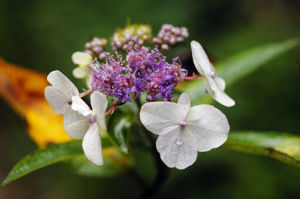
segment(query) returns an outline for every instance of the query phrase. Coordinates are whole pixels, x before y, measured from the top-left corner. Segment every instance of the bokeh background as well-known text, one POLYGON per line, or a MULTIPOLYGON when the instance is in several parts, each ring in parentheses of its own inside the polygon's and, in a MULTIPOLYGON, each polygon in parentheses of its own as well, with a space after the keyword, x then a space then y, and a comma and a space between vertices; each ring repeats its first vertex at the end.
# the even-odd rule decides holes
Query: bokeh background
MULTIPOLYGON (((163 23, 169 23, 180 26, 186 26, 189 30, 191 39, 201 42, 214 60, 218 62, 244 50, 261 44, 279 41, 298 36, 300 31, 300 2, 296 0, 208 0, 204 1, 190 0, 153 0, 149 1, 133 0, 129 1, 65 0, 0 0, 0 56, 13 63, 45 73, 58 69, 69 75, 74 67, 71 61, 71 54, 75 51, 83 49, 85 43, 93 36, 110 37, 117 27, 124 27, 128 18, 134 23, 146 23, 152 25, 154 35, 163 23)), ((222 198, 267 199, 300 198, 300 169, 292 167, 268 158, 224 150, 215 150, 211 152, 198 154, 198 162, 184 171, 172 170, 172 176, 156 196, 156 198, 222 198)), ((233 130, 264 130, 289 132, 300 135, 300 83, 300 55, 298 47, 267 63, 256 72, 232 86, 227 91, 236 101, 236 106, 230 109, 217 105, 227 116, 233 130)), ((102 198, 133 198, 140 194, 141 188, 137 183, 126 175, 112 177, 94 178, 75 175, 62 164, 58 164, 33 173, 15 182, 0 190, 0 199, 17 198, 27 199, 102 198)), ((37 147, 26 133, 26 123, 0 98, 0 180, 4 178, 15 163, 37 147)), ((153 165, 147 163, 146 156, 143 164, 139 165, 142 172, 151 179, 153 165)), ((178 49, 169 53, 174 55, 179 53, 190 56, 189 41, 178 49)))

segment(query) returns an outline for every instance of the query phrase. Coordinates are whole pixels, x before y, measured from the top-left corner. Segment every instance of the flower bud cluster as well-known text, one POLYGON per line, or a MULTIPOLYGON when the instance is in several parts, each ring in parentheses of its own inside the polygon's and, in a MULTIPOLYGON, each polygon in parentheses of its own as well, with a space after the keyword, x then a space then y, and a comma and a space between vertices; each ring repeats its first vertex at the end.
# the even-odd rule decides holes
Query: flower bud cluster
POLYGON ((156 37, 153 38, 152 41, 156 46, 156 47, 161 49, 164 51, 168 50, 170 46, 173 46, 179 43, 181 43, 189 36, 188 31, 186 27, 176 27, 172 25, 168 24, 164 24, 156 37))
POLYGON ((150 26, 146 25, 135 24, 133 25, 129 25, 125 28, 119 30, 114 33, 111 43, 112 48, 114 51, 121 50, 127 52, 151 40, 152 34, 152 30, 150 26))
POLYGON ((85 52, 89 54, 93 57, 97 57, 98 59, 103 60, 105 57, 105 53, 104 51, 107 44, 107 40, 104 38, 93 37, 93 39, 85 44, 85 52))
POLYGON ((95 62, 90 67, 91 86, 93 90, 102 91, 106 92, 110 96, 114 97, 118 99, 118 104, 120 104, 131 101, 130 96, 137 98, 143 93, 147 92, 147 100, 151 101, 155 99, 161 99, 165 101, 170 101, 173 96, 173 89, 177 84, 179 82, 183 80, 187 73, 187 70, 181 68, 181 64, 178 58, 173 59, 172 63, 168 63, 165 58, 158 49, 150 50, 144 46, 140 48, 129 52, 125 60, 123 60, 121 56, 117 55, 115 56, 107 55, 105 63, 95 62))

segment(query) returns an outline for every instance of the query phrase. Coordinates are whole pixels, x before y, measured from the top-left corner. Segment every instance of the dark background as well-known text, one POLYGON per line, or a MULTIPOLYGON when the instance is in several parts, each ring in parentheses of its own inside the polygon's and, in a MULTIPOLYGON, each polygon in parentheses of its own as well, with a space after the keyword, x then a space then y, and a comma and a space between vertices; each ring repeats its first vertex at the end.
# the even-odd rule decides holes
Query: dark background
MULTIPOLYGON (((205 1, 187 0, 110 1, 66 0, 0 0, 0 56, 13 63, 46 73, 58 69, 69 75, 74 67, 71 61, 71 55, 74 51, 82 50, 85 42, 89 41, 92 36, 110 37, 117 27, 123 27, 129 17, 133 23, 146 23, 152 25, 154 35, 163 23, 169 23, 180 26, 186 26, 191 34, 188 41, 193 39, 202 43, 216 62, 223 60, 235 54, 264 43, 275 42, 298 36, 300 28, 300 2, 296 0, 209 0, 205 1)), ((158 198, 216 198, 273 199, 300 198, 300 169, 289 166, 272 159, 224 150, 215 150, 211 152, 198 154, 198 162, 184 171, 172 170, 172 176, 156 197, 158 198)), ((233 130, 265 130, 289 132, 300 135, 300 112, 299 108, 300 94, 300 60, 299 47, 271 61, 254 73, 238 82, 226 92, 236 100, 237 105, 230 109, 217 105, 227 116, 233 130)), ((15 182, 0 190, 0 198, 44 199, 87 198, 132 198, 138 195, 141 190, 138 184, 125 174, 118 177, 94 178, 76 176, 61 163, 38 171, 15 182)), ((0 179, 2 180, 16 162, 36 148, 27 134, 25 122, 0 98, 0 179)), ((151 177, 151 165, 140 165, 142 171, 151 177)), ((190 53, 189 41, 180 50, 190 53)))

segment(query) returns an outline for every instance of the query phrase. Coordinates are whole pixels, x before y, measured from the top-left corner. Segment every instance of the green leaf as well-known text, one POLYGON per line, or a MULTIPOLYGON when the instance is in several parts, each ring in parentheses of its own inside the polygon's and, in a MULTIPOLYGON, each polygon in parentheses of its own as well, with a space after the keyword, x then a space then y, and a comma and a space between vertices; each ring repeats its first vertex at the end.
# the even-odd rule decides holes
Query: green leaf
POLYGON ((71 159, 67 163, 70 167, 73 172, 77 174, 82 176, 97 177, 107 177, 114 176, 120 173, 121 172, 121 168, 119 168, 114 165, 109 161, 106 160, 108 159, 104 159, 104 163, 103 166, 100 167, 93 164, 83 155, 79 155, 81 156, 77 156, 71 159))
MULTIPOLYGON (((263 65, 267 62, 273 59, 299 45, 299 38, 295 38, 286 41, 275 43, 262 45, 262 46, 247 50, 232 57, 220 63, 216 64, 216 69, 219 76, 225 79, 226 83, 226 87, 230 86, 240 79, 253 72, 263 65)), ((187 83, 180 88, 179 87, 180 91, 187 91, 191 96, 195 104, 201 103, 208 102, 212 99, 209 95, 204 95, 205 84, 205 80, 194 80, 187 83)))
POLYGON ((109 176, 118 174, 122 170, 127 168, 130 166, 130 162, 127 156, 122 155, 119 151, 112 147, 111 143, 108 139, 102 138, 102 149, 104 161, 104 165, 100 167, 92 164, 83 154, 82 145, 82 141, 76 140, 65 143, 52 145, 46 148, 42 149, 38 149, 31 154, 25 157, 15 165, 6 178, 0 186, 4 186, 12 182, 25 175, 42 168, 58 162, 65 161, 71 168, 76 174, 88 176, 109 176))
POLYGON ((110 118, 108 126, 108 134, 111 138, 114 144, 118 146, 121 151, 126 154, 128 154, 128 135, 131 127, 133 123, 133 118, 135 118, 121 111, 117 111, 119 112, 115 112, 113 116, 110 118))
POLYGON ((294 166, 300 167, 300 136, 292 135, 287 133, 265 132, 257 132, 251 131, 249 132, 234 132, 230 133, 227 141, 224 146, 233 150, 249 153, 269 156, 278 160, 294 166))
POLYGON ((67 143, 52 145, 44 149, 39 149, 34 152, 34 153, 27 156, 17 163, 13 168, 6 178, 2 183, 1 186, 4 186, 17 179, 34 171, 47 166, 61 161, 66 160, 81 154, 83 153, 81 145, 81 141, 72 141, 67 143))

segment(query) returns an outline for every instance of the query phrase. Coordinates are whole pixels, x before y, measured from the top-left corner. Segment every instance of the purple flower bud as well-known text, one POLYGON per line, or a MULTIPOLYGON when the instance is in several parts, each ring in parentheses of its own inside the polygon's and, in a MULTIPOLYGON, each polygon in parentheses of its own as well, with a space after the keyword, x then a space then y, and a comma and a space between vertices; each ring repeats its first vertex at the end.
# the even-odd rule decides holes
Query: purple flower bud
POLYGON ((165 52, 171 46, 173 46, 179 43, 181 43, 188 37, 188 33, 187 28, 183 27, 175 27, 169 24, 164 24, 156 37, 153 38, 152 41, 155 45, 156 47, 164 50, 165 52), (165 47, 169 46, 168 47, 168 48, 165 47))

